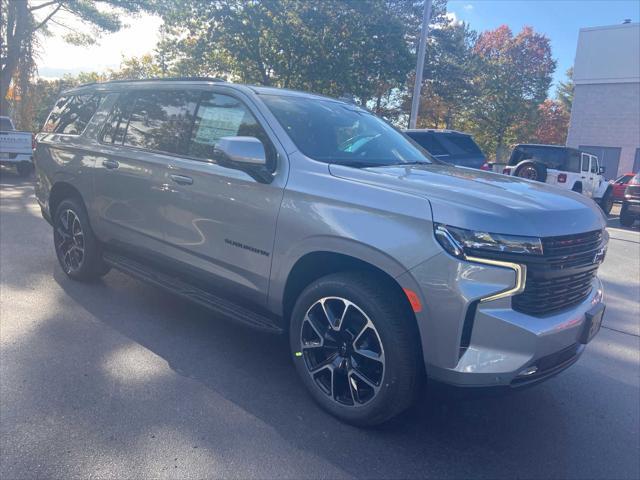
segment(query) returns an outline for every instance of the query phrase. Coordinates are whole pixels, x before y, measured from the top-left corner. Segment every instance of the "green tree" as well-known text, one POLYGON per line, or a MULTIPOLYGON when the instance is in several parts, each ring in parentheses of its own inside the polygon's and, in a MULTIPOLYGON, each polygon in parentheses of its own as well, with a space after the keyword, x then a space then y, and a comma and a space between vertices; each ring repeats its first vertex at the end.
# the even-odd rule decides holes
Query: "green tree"
MULTIPOLYGON (((473 82, 477 69, 477 62, 473 50, 476 34, 466 23, 449 22, 431 30, 426 54, 422 90, 419 121, 419 126, 434 128, 457 128, 462 119, 463 115, 475 92, 473 82)), ((409 108, 411 98, 407 98, 407 108, 409 108)))
POLYGON ((118 31, 122 26, 121 14, 126 13, 134 13, 151 4, 145 0, 39 0, 0 0, 0 98, 3 110, 7 108, 6 97, 17 70, 21 64, 31 64, 39 36, 51 34, 50 25, 55 23, 67 31, 63 36, 68 42, 78 44, 89 44, 95 42, 101 33, 118 31), (62 14, 80 20, 86 27, 86 31, 78 31, 64 24, 61 18, 62 14))
POLYGON ((373 101, 378 103, 389 90, 402 86, 413 64, 412 50, 403 15, 411 15, 412 2, 396 0, 325 0, 321 2, 294 0, 219 0, 215 2, 176 2, 172 0, 159 0, 154 6, 166 23, 166 38, 162 46, 169 68, 181 74, 216 76, 242 82, 306 90, 337 96, 349 94, 364 102, 373 101))
POLYGON ((506 157, 506 147, 520 136, 530 135, 535 125, 538 107, 546 98, 556 64, 552 57, 549 39, 545 36, 537 33, 530 27, 526 27, 515 36, 507 26, 503 25, 495 30, 482 33, 475 44, 474 51, 480 64, 476 76, 473 81, 477 89, 472 101, 465 121, 468 129, 472 131, 485 151, 494 154, 499 161, 506 157))
POLYGON ((566 72, 567 81, 560 82, 556 90, 556 96, 557 100, 561 102, 567 112, 571 112, 574 94, 573 67, 570 67, 566 72))

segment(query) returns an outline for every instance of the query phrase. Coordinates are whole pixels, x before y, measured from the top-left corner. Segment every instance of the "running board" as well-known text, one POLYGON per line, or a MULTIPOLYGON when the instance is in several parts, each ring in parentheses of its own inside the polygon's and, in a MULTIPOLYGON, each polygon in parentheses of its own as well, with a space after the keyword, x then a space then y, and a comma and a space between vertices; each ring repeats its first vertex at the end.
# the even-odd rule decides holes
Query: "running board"
POLYGON ((104 261, 111 266, 125 273, 144 281, 165 289, 169 291, 201 305, 221 315, 238 322, 258 329, 274 333, 279 333, 283 332, 270 318, 243 307, 188 283, 176 277, 161 272, 154 268, 127 257, 111 252, 104 252, 104 261))

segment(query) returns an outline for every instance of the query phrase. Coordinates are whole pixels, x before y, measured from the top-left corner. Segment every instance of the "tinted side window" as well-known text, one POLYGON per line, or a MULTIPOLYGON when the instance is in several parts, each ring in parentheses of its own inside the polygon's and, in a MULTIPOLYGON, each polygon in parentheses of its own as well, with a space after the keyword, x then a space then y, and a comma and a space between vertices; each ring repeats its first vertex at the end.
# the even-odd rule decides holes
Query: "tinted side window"
POLYGON ((102 138, 102 142, 109 143, 122 144, 132 106, 135 99, 134 95, 130 94, 125 94, 120 96, 113 109, 105 125, 102 138))
POLYGON ((592 156, 591 169, 591 173, 599 173, 599 166, 598 157, 594 156, 592 156))
POLYGON ((481 151, 470 136, 455 134, 438 134, 436 137, 448 152, 452 155, 481 155, 481 151))
POLYGON ((566 169, 567 171, 576 173, 580 171, 580 153, 576 151, 571 150, 568 155, 566 169))
POLYGON ((78 135, 82 133, 97 110, 104 95, 96 94, 88 94, 86 95, 81 95, 62 97, 57 101, 46 123, 43 128, 43 131, 48 132, 78 135))
POLYGON ((197 92, 189 91, 180 91, 160 90, 141 92, 136 96, 126 129, 124 145, 172 153, 182 154, 186 153, 194 113, 196 109, 198 98, 197 92))
POLYGON ((230 136, 245 136, 258 138, 263 144, 267 154, 268 166, 271 170, 275 165, 275 151, 266 133, 248 108, 239 100, 231 96, 209 92, 205 92, 201 99, 196 113, 188 151, 188 155, 193 157, 212 160, 215 145, 221 137, 230 136))
POLYGON ((409 132, 408 135, 414 140, 422 147, 426 150, 433 155, 447 155, 448 152, 445 149, 437 140, 433 133, 425 132, 409 132))
POLYGON ((589 170, 589 155, 583 153, 582 156, 582 171, 588 172, 589 170))

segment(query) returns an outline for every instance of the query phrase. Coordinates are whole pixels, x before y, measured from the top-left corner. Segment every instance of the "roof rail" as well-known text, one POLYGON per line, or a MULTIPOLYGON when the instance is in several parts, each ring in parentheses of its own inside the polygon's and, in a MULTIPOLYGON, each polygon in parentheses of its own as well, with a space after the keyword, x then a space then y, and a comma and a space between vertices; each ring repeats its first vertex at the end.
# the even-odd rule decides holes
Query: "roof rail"
POLYGON ((165 77, 157 78, 135 79, 128 80, 124 79, 116 80, 110 80, 102 82, 91 82, 79 85, 74 88, 76 88, 88 86, 93 85, 99 85, 117 83, 132 83, 137 82, 160 81, 200 81, 221 82, 225 82, 225 80, 213 77, 194 76, 192 77, 165 77))

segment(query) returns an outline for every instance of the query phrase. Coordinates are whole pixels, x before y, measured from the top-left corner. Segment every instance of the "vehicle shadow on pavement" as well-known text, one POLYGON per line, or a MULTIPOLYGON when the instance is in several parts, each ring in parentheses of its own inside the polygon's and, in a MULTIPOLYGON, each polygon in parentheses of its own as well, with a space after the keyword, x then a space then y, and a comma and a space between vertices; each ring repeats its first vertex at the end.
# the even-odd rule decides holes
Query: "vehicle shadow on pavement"
MULTIPOLYGON (((116 273, 105 279, 104 285, 89 286, 72 283, 56 268, 55 278, 67 294, 99 320, 167 361, 173 371, 201 383, 278 431, 292 446, 323 458, 350 475, 367 478, 439 476, 456 477, 491 477, 510 476, 519 472, 526 476, 562 476, 576 470, 571 433, 579 416, 567 414, 575 408, 571 387, 588 373, 578 364, 573 370, 536 388, 504 396, 462 395, 449 396, 446 388, 425 389, 413 408, 397 420, 376 429, 358 429, 342 424, 316 407, 299 382, 288 355, 285 338, 260 333, 213 317, 209 312, 116 273), (129 308, 136 313, 132 316, 123 314, 129 308), (122 298, 123 289, 127 290, 127 298, 122 298), (108 307, 117 303, 117 310, 108 307)), ((238 448, 246 450, 250 439, 238 439, 238 448)), ((592 467, 582 473, 597 476, 592 467)), ((601 407, 604 412, 608 405, 603 401, 601 407)), ((629 386, 627 394, 634 394, 629 386)))

